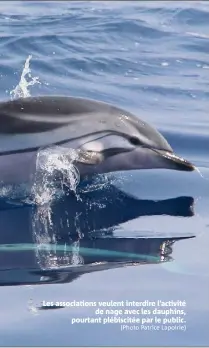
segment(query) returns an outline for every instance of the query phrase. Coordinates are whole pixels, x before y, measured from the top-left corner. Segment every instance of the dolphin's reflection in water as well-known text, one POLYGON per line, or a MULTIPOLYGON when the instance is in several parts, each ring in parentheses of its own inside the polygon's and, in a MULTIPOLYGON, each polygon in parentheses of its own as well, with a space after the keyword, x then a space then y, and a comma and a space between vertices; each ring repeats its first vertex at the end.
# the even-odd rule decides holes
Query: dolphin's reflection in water
POLYGON ((107 189, 88 192, 80 192, 80 200, 71 195, 66 196, 60 201, 56 201, 49 207, 36 207, 26 206, 19 209, 0 210, 0 285, 18 285, 64 283, 71 282, 86 273, 133 265, 167 262, 172 260, 172 245, 179 240, 193 237, 194 236, 168 237, 157 238, 154 234, 152 238, 146 238, 146 232, 141 237, 116 238, 113 231, 121 224, 141 216, 164 215, 183 217, 189 217, 194 215, 193 208, 194 200, 190 197, 179 197, 160 201, 142 200, 133 197, 111 185, 107 189))

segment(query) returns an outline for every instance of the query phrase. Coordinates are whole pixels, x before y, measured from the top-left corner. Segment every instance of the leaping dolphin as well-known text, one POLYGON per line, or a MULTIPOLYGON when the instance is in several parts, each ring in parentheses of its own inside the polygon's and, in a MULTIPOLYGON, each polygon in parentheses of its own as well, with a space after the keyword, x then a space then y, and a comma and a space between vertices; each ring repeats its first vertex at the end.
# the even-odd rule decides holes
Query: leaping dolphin
POLYGON ((171 169, 185 171, 192 171, 196 168, 192 163, 174 154, 173 150, 164 137, 154 128, 131 113, 107 103, 77 97, 53 96, 42 96, 17 99, 0 103, 0 182, 9 183, 20 183, 27 182, 34 175, 37 152, 41 147, 57 145, 78 150, 78 157, 76 161, 76 165, 80 172, 81 177, 85 175, 130 170, 158 168, 171 169))

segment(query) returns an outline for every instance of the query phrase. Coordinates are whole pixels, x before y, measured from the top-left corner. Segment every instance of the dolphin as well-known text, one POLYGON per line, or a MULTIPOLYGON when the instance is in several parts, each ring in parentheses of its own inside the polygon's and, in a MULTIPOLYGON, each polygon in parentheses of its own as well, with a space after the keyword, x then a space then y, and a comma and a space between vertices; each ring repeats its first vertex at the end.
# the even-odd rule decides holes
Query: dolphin
POLYGON ((12 184, 28 183, 34 175, 36 168, 37 153, 42 148, 54 146, 60 146, 68 149, 74 149, 79 153, 75 163, 80 173, 81 178, 88 175, 130 170, 160 168, 184 171, 192 171, 196 168, 192 163, 176 155, 166 139, 153 127, 130 112, 104 102, 77 97, 59 96, 38 96, 0 102, 0 182, 12 184))

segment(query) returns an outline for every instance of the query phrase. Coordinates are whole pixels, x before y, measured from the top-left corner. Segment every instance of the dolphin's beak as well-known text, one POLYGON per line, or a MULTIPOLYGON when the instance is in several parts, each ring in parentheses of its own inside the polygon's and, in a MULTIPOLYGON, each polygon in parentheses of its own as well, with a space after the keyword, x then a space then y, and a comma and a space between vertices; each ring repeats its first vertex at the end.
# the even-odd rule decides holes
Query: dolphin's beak
POLYGON ((190 162, 178 156, 172 152, 169 152, 164 150, 152 149, 156 153, 164 158, 165 158, 165 160, 169 161, 169 167, 175 170, 186 171, 193 171, 195 170, 195 166, 190 162))

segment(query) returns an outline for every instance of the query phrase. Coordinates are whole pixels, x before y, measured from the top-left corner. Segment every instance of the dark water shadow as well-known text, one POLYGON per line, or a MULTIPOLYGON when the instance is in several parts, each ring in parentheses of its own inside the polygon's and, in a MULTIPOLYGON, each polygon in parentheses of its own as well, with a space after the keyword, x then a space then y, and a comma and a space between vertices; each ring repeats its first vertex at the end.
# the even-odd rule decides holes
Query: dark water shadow
POLYGON ((17 285, 63 283, 68 283, 87 273, 122 267, 172 261, 173 246, 175 242, 184 239, 194 237, 190 235, 156 237, 156 235, 147 238, 145 233, 139 237, 134 237, 127 231, 127 238, 115 238, 114 232, 120 224, 142 216, 165 215, 184 217, 190 217, 194 215, 194 199, 190 197, 180 197, 157 201, 138 199, 121 191, 114 186, 110 185, 104 190, 100 190, 80 193, 80 199, 77 199, 71 194, 58 201, 56 201, 49 207, 44 206, 38 207, 24 206, 26 207, 11 206, 9 210, 4 209, 0 211, 0 286, 17 285))

